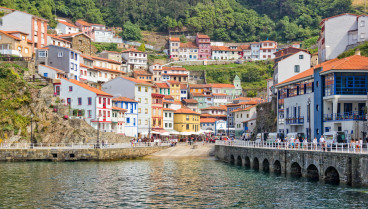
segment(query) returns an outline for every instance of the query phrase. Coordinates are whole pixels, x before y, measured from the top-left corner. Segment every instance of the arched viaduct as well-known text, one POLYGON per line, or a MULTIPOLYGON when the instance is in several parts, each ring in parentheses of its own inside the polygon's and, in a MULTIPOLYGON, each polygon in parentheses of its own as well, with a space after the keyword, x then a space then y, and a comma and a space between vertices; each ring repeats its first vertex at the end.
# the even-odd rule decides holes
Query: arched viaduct
POLYGON ((237 147, 232 146, 216 145, 215 148, 215 154, 218 159, 226 162, 266 172, 272 172, 280 174, 288 174, 299 177, 305 177, 310 179, 327 181, 325 182, 336 184, 342 183, 354 186, 368 186, 368 154, 339 153, 331 152, 304 151, 300 150, 284 150, 261 148, 237 147))

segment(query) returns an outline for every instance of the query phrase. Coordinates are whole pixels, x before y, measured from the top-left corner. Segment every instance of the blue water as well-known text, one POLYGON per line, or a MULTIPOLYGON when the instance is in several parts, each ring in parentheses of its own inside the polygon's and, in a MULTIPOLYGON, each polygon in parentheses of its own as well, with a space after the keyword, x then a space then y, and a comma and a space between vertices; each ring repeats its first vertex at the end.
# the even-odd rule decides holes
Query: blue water
POLYGON ((259 172, 232 165, 226 164, 211 158, 197 159, 172 159, 157 158, 153 159, 106 162, 38 162, 0 163, 0 208, 230 208, 364 208, 368 208, 368 189, 362 189, 345 186, 334 186, 318 182, 310 182, 304 179, 298 179, 259 172))

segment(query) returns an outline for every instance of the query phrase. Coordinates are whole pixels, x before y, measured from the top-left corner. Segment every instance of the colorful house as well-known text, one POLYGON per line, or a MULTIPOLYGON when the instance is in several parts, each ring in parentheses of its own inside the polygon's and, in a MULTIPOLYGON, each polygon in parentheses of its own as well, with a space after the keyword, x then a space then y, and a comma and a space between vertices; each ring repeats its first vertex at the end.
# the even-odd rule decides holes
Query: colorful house
POLYGON ((160 94, 153 93, 151 94, 152 98, 152 126, 151 126, 153 131, 158 131, 163 129, 163 101, 164 95, 160 94))
POLYGON ((7 55, 13 55, 21 57, 32 57, 32 52, 33 42, 30 40, 28 40, 28 34, 18 31, 4 31, 0 30, 0 38, 1 36, 0 43, 0 54, 7 55))
POLYGON ((137 137, 138 135, 138 102, 132 99, 125 97, 115 97, 117 98, 113 98, 113 106, 119 108, 126 109, 125 115, 124 134, 127 136, 133 137, 137 137))
POLYGON ((66 21, 58 20, 58 21, 57 25, 55 29, 58 35, 67 34, 75 33, 79 32, 79 28, 75 25, 66 21))
POLYGON ((198 134, 200 130, 200 114, 187 108, 183 108, 176 110, 174 114, 174 129, 179 132, 182 133, 198 134))
POLYGON ((196 36, 196 45, 197 45, 199 49, 198 54, 198 60, 210 60, 211 58, 211 45, 210 38, 208 35, 204 35, 198 34, 196 36))
POLYGON ((167 82, 170 87, 170 94, 174 99, 174 101, 181 101, 180 85, 181 84, 177 81, 170 80, 168 81, 167 82))
POLYGON ((128 110, 113 106, 112 109, 112 122, 111 129, 112 127, 112 132, 114 132, 118 134, 124 134, 125 132, 125 115, 124 113, 128 110))

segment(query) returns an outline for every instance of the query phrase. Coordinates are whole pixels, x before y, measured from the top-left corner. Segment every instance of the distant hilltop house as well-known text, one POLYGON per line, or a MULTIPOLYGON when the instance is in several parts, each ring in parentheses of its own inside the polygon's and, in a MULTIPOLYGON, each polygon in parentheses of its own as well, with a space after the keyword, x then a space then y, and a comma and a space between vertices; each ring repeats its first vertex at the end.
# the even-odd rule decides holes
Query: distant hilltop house
POLYGON ((345 51, 358 45, 358 44, 368 40, 368 16, 364 15, 359 15, 347 13, 323 19, 320 24, 321 28, 320 36, 318 40, 318 58, 320 63, 329 60, 333 59, 345 51))

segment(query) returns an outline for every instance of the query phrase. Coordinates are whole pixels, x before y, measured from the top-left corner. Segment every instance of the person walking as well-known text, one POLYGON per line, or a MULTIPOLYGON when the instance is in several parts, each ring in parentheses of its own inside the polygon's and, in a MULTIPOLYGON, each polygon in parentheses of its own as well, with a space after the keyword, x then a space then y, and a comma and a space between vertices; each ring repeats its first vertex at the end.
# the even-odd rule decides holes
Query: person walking
POLYGON ((317 147, 318 141, 316 137, 313 139, 313 146, 316 151, 317 147))
POLYGON ((322 149, 325 153, 325 140, 322 134, 320 138, 320 143, 322 147, 322 149))

